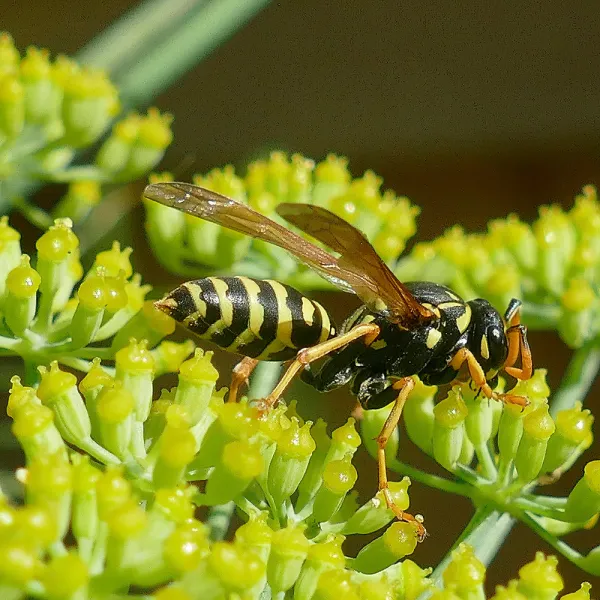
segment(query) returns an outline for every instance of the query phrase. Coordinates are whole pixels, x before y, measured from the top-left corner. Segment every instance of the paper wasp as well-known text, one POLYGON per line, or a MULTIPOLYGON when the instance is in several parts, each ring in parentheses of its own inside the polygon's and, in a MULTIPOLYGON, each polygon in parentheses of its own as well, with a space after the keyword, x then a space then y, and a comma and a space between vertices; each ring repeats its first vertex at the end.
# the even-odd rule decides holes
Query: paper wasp
POLYGON ((493 392, 500 369, 521 380, 531 377, 532 362, 524 326, 519 323, 520 301, 512 300, 503 318, 484 298, 466 302, 447 287, 429 282, 400 283, 361 232, 328 210, 315 205, 286 203, 278 205, 277 214, 339 255, 334 256, 290 230, 241 203, 211 191, 186 183, 161 183, 147 186, 144 195, 149 199, 281 247, 340 288, 357 295, 364 304, 345 321, 338 333, 323 306, 280 282, 239 277, 210 277, 185 283, 155 304, 197 335, 244 357, 234 370, 230 394, 233 401, 259 360, 292 361, 277 385, 260 404, 263 411, 275 405, 293 378, 300 372, 303 380, 323 392, 349 383, 365 411, 395 403, 377 439, 379 489, 383 491, 387 503, 399 519, 415 523, 421 538, 426 534, 421 520, 396 508, 389 493, 385 460, 385 445, 398 424, 404 404, 415 384, 413 376, 417 375, 424 383, 434 385, 450 383, 464 374, 486 397, 524 405, 525 398, 493 392), (312 362, 326 358, 319 371, 311 369, 312 362))

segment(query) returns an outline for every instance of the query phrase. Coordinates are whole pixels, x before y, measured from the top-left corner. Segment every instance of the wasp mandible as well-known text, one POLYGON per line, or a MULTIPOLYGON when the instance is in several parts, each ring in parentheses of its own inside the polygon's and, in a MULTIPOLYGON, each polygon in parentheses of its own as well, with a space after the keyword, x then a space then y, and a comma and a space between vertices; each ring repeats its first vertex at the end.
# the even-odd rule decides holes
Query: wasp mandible
POLYGON ((357 295, 364 304, 345 320, 338 332, 324 307, 289 286, 276 281, 234 277, 209 277, 184 283, 155 305, 184 325, 187 329, 229 351, 245 356, 235 368, 228 400, 233 401, 259 361, 292 361, 273 391, 259 403, 263 412, 275 405, 296 374, 322 393, 349 383, 364 410, 381 408, 395 402, 378 438, 378 487, 398 519, 415 523, 420 539, 426 535, 421 520, 395 507, 388 488, 385 458, 386 443, 399 422, 404 404, 415 385, 413 375, 430 385, 449 384, 464 374, 487 398, 525 405, 525 398, 493 392, 500 370, 518 379, 531 378, 532 360, 525 328, 520 322, 520 301, 512 300, 503 318, 484 298, 466 302, 449 288, 430 282, 400 282, 360 231, 325 208, 308 204, 284 203, 277 206, 278 215, 338 254, 337 257, 247 206, 210 190, 186 183, 160 183, 147 186, 144 193, 147 198, 280 247, 343 290, 357 295), (325 358, 320 370, 312 370, 312 362, 325 358))

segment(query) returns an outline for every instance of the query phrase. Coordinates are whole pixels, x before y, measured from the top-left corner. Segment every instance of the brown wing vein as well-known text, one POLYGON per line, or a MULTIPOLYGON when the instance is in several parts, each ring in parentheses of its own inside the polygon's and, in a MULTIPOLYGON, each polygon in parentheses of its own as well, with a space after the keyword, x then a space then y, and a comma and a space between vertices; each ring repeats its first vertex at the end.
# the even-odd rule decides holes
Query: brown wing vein
POLYGON ((279 215, 341 255, 337 258, 244 204, 200 187, 183 183, 162 183, 147 186, 144 195, 150 199, 228 228, 281 247, 342 289, 357 294, 371 310, 384 314, 404 327, 410 327, 433 317, 397 279, 381 259, 362 233, 329 211, 317 206, 301 204, 283 204, 278 207, 279 215))

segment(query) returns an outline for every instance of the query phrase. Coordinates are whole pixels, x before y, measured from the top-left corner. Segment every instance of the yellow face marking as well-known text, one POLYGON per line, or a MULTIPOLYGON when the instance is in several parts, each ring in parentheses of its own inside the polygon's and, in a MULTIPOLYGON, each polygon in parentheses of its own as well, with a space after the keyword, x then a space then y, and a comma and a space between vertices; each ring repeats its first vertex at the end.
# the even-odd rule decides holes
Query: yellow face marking
POLYGON ((308 326, 312 326, 314 318, 315 308, 314 304, 306 297, 302 297, 302 316, 304 321, 308 326))
POLYGON ((426 342, 425 342, 428 349, 433 349, 439 341, 441 339, 442 335, 440 331, 436 329, 431 328, 427 335, 426 342))
POLYGON ((314 305, 319 312, 321 317, 321 331, 318 343, 320 343, 329 339, 331 330, 331 321, 328 313, 324 307, 320 303, 313 301, 314 305))
POLYGON ((377 350, 384 348, 387 346, 387 342, 385 340, 381 339, 380 339, 371 344, 370 348, 377 350))
POLYGON ((463 314, 456 319, 456 324, 458 329, 461 334, 465 332, 469 325, 471 320, 471 310, 470 305, 466 304, 464 305, 465 311, 463 314))
POLYGON ((246 277, 238 277, 240 281, 245 288, 248 295, 249 311, 249 318, 248 329, 252 332, 255 337, 260 338, 259 332, 264 320, 264 307, 260 304, 258 296, 260 292, 260 288, 256 282, 246 277))
POLYGON ((293 319, 291 311, 288 307, 286 301, 288 296, 285 287, 278 282, 271 280, 265 281, 272 286, 277 302, 278 314, 278 321, 276 339, 278 340, 286 347, 294 348, 295 347, 291 340, 291 337, 293 325, 293 319))
POLYGON ((482 335, 481 339, 480 350, 481 357, 487 360, 490 357, 489 348, 487 337, 486 335, 482 335))
POLYGON ((460 297, 454 293, 450 291, 446 291, 447 295, 455 300, 460 301, 460 297))

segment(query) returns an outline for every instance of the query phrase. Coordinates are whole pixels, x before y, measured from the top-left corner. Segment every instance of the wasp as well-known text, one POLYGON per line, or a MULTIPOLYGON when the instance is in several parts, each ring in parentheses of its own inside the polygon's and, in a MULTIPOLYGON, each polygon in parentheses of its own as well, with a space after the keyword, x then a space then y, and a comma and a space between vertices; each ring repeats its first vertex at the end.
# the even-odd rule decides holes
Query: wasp
POLYGON ((324 307, 289 286, 276 281, 234 277, 209 277, 185 283, 155 304, 195 334, 244 357, 234 369, 229 399, 234 402, 240 387, 245 384, 258 361, 291 361, 273 391, 258 403, 262 413, 276 404, 296 374, 322 393, 348 384, 364 410, 379 409, 393 402, 391 411, 378 437, 378 487, 397 518, 415 524, 421 540, 426 535, 421 516, 412 516, 396 507, 389 492, 384 449, 400 420, 402 410, 418 376, 425 384, 440 385, 467 379, 487 398, 525 405, 525 398, 493 391, 501 370, 518 379, 531 378, 532 362, 525 326, 520 323, 520 302, 512 299, 503 318, 486 299, 464 300, 447 287, 430 282, 400 282, 360 231, 324 207, 288 202, 277 205, 278 216, 336 253, 337 257, 246 205, 212 191, 186 183, 160 183, 147 186, 143 195, 150 199, 282 248, 341 289, 356 295, 364 304, 345 320, 338 332, 324 307), (318 370, 313 369, 313 363, 324 358, 318 370))

